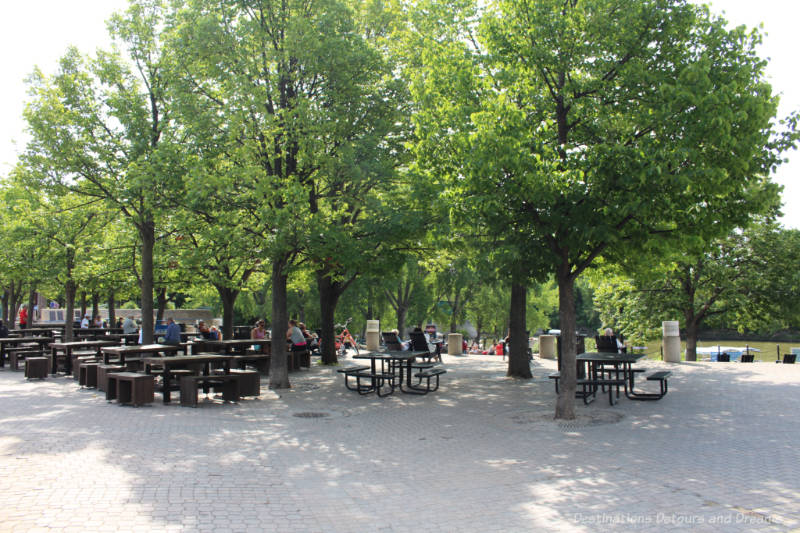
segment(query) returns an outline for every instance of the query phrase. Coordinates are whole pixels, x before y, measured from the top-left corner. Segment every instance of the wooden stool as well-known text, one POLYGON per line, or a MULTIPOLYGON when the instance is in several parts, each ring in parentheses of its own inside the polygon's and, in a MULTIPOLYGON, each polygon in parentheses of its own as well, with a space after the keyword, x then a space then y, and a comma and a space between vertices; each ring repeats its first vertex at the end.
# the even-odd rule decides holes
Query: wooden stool
POLYGON ((29 348, 22 348, 20 349, 8 349, 7 352, 9 360, 9 364, 12 370, 17 371, 19 370, 19 361, 25 360, 28 357, 42 357, 43 353, 41 349, 29 348))
POLYGON ((93 388, 97 387, 98 380, 97 379, 97 369, 100 364, 95 362, 81 361, 79 367, 79 384, 86 387, 93 388))
POLYGON ((117 373, 107 373, 107 380, 106 397, 107 401, 117 400, 119 404, 131 404, 137 406, 154 402, 154 377, 150 375, 125 372, 119 372, 117 373))
POLYGON ((96 384, 98 391, 105 391, 107 388, 108 374, 115 372, 122 372, 126 370, 125 366, 115 365, 98 364, 96 372, 97 373, 96 380, 96 384))
MULTIPOLYGON (((239 396, 260 396, 260 375, 258 371, 253 370, 231 369, 230 374, 239 376, 239 396)), ((218 376, 224 375, 224 370, 219 369, 214 371, 215 377, 218 376)))
POLYGON ((223 399, 225 402, 232 401, 234 402, 239 400, 239 376, 235 374, 207 376, 185 376, 180 379, 180 402, 181 406, 186 406, 197 407, 198 399, 198 388, 202 387, 205 391, 211 388, 216 392, 221 387, 223 394, 223 399))
POLYGON ((25 376, 27 379, 31 379, 35 378, 42 379, 46 378, 49 370, 49 359, 46 357, 33 357, 25 359, 25 376))

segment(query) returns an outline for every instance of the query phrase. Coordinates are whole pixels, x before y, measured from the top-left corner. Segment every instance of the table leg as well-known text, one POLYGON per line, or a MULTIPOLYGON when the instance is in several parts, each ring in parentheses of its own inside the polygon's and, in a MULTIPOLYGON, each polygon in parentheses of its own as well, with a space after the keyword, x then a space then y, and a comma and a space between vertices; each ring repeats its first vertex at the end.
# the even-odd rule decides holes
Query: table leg
POLYGON ((51 363, 52 361, 51 370, 51 375, 56 375, 57 373, 57 350, 56 348, 51 346, 51 363))
POLYGON ((163 403, 166 404, 171 402, 171 376, 168 364, 164 364, 162 377, 163 381, 163 392, 162 390, 163 403))
POLYGON ((65 350, 65 364, 66 372, 68 376, 73 373, 72 372, 72 365, 71 356, 72 348, 68 346, 65 350))

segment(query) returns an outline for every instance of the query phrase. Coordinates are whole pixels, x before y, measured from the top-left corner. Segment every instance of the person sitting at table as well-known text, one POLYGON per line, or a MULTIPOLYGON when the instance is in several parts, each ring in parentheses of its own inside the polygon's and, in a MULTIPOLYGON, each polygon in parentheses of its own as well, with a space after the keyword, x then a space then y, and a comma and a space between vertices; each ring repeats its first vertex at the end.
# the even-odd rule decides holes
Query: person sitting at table
MULTIPOLYGON (((256 324, 256 325, 251 331, 251 339, 256 340, 265 340, 267 335, 265 320, 263 319, 259 319, 256 324)), ((259 353, 264 349, 261 343, 253 344, 253 350, 259 353)))
POLYGON ((604 331, 604 335, 608 340, 606 342, 610 343, 612 342, 616 344, 617 350, 618 353, 622 353, 626 352, 626 348, 625 344, 621 341, 619 337, 615 336, 612 328, 608 327, 604 331), (613 339, 613 341, 609 340, 613 339))
POLYGON ((9 336, 9 331, 7 327, 4 324, 2 320, 0 320, 0 338, 5 338, 9 336))
POLYGON ((103 328, 104 324, 102 319, 100 315, 96 315, 92 324, 92 327, 97 328, 103 328))
POLYGON ((90 326, 89 314, 85 314, 82 320, 81 319, 80 328, 83 329, 88 329, 90 326))
POLYGON ((205 323, 204 321, 200 320, 197 327, 198 332, 202 338, 206 339, 210 339, 211 337, 211 332, 209 328, 205 323))
POLYGON ((213 324, 210 328, 210 339, 213 340, 222 340, 222 334, 220 330, 214 325, 213 324))
MULTIPOLYGON (((399 334, 399 329, 394 329, 390 332, 395 335, 395 342, 401 346, 401 351, 409 351, 411 348, 411 340, 405 341, 402 340, 399 334)), ((426 339, 427 341, 427 336, 426 339)))
POLYGON ((307 329, 306 325, 302 322, 298 322, 298 327, 301 331, 306 339, 307 347, 310 351, 318 347, 318 341, 316 335, 312 332, 307 329))
POLYGON ((289 320, 289 327, 286 334, 286 338, 291 344, 291 352, 302 352, 307 350, 307 343, 304 335, 298 326, 296 321, 292 319, 293 320, 289 320))
POLYGON ((126 317, 123 322, 121 326, 124 334, 133 334, 138 331, 138 327, 134 320, 130 317, 126 317))
POLYGON ((175 323, 172 317, 167 317, 167 329, 162 341, 163 344, 174 345, 180 345, 180 335, 181 331, 179 325, 175 323))

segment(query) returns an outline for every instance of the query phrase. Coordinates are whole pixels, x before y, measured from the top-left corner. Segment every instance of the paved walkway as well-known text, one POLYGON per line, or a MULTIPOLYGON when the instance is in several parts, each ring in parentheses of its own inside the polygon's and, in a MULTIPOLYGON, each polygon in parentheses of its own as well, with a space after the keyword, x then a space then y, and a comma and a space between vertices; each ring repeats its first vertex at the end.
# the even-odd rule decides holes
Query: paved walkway
POLYGON ((622 401, 613 408, 600 398, 590 407, 579 406, 579 420, 565 425, 550 420, 554 403, 553 384, 546 378, 555 362, 534 360, 534 380, 521 381, 504 378, 505 364, 493 356, 445 357, 447 372, 439 392, 421 397, 399 394, 382 399, 346 391, 334 370, 320 367, 291 374, 294 389, 231 405, 209 400, 196 409, 158 403, 136 409, 107 403, 95 390, 81 390, 71 378, 61 377, 27 383, 19 372, 0 370, 0 531, 250 531, 387 532, 596 531, 791 531, 800 528, 800 365, 718 363, 646 364, 651 370, 666 367, 673 371, 669 395, 657 402, 622 401))

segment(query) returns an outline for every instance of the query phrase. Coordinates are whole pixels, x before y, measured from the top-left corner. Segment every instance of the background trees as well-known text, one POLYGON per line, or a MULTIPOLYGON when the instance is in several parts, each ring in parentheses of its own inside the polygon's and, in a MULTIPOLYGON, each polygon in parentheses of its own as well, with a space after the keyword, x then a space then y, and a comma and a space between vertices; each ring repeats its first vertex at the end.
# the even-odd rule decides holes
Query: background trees
MULTIPOLYGON (((767 261, 777 249, 793 258, 797 235, 730 231, 774 210, 778 192, 767 176, 794 139, 793 118, 784 134, 774 122, 775 102, 754 49, 758 34, 725 29, 722 21, 681 0, 494 1, 424 0, 416 3, 325 0, 272 2, 191 0, 167 4, 158 0, 136 0, 109 25, 122 49, 86 57, 69 49, 54 76, 34 72, 27 116, 33 139, 20 163, 19 175, 38 206, 87 216, 95 206, 115 227, 94 237, 90 257, 78 263, 88 273, 82 288, 95 303, 125 289, 125 279, 109 275, 130 270, 139 283, 146 341, 152 333, 152 310, 187 297, 219 307, 229 335, 237 309, 246 319, 267 315, 278 339, 290 314, 316 320, 323 337, 323 362, 336 363, 332 329, 337 317, 380 318, 399 327, 433 320, 454 331, 469 319, 476 331, 512 337, 508 374, 531 377, 526 351, 528 330, 549 327, 556 290, 566 376, 556 416, 571 418, 576 325, 599 327, 582 274, 599 266, 616 266, 619 276, 632 276, 631 291, 597 289, 606 321, 645 334, 651 325, 635 318, 646 309, 640 298, 612 308, 613 293, 639 294, 654 274, 683 288, 679 273, 702 280, 737 275, 748 292, 710 290, 705 310, 659 298, 658 312, 683 309, 687 328, 696 328, 724 306, 729 322, 774 327, 793 322, 794 307, 774 304, 781 287, 787 300, 796 284, 767 261), (656 274, 644 267, 663 264, 656 274)), ((75 276, 23 268, 25 264, 56 263, 29 233, 33 225, 8 223, 0 239, 25 244, 4 258, 4 308, 17 306, 31 281, 48 284, 75 276)), ((282 342, 274 350, 271 387, 289 386, 282 342)), ((21 192, 5 183, 4 195, 21 192)))

